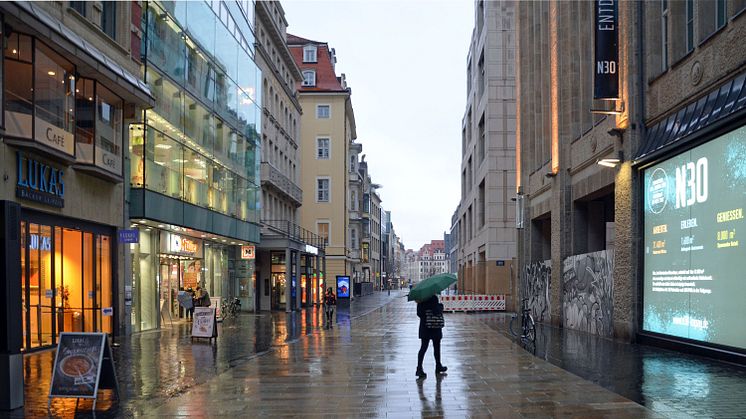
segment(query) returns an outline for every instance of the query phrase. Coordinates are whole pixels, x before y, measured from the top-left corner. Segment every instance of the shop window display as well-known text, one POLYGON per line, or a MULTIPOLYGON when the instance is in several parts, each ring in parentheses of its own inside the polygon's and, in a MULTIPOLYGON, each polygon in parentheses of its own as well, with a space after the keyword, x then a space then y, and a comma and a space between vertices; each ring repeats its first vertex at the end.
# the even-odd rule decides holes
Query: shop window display
POLYGON ((112 307, 112 281, 110 237, 85 231, 26 222, 22 222, 21 259, 21 280, 23 315, 23 350, 54 345, 60 332, 66 331, 79 332, 112 332, 111 318, 101 318, 101 307, 112 307))
POLYGON ((96 88, 96 127, 95 162, 96 166, 113 173, 121 174, 122 155, 123 101, 112 92, 99 83, 96 88))
POLYGON ((94 81, 90 79, 80 78, 76 85, 76 93, 75 97, 76 107, 76 159, 78 162, 94 164, 94 142, 96 117, 95 116, 95 100, 94 81))
POLYGON ((32 138, 33 98, 33 45, 31 36, 13 33, 7 37, 4 53, 4 73, 5 101, 4 106, 6 135, 25 138, 32 138))
POLYGON ((42 43, 37 41, 35 50, 34 93, 35 116, 34 123, 35 140, 39 142, 64 152, 70 155, 74 155, 74 137, 75 123, 74 100, 75 78, 73 65, 42 43))

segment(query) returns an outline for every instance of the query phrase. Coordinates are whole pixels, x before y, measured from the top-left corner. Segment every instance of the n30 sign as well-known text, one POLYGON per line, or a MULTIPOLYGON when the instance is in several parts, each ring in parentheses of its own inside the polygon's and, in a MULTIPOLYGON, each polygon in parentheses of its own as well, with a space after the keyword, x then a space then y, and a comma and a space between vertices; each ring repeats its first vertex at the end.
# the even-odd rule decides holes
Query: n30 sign
POLYGON ((595 36, 594 82, 594 99, 619 99, 619 79, 618 72, 619 68, 618 59, 619 55, 618 50, 618 0, 597 0, 594 2, 595 10, 594 28, 595 36))

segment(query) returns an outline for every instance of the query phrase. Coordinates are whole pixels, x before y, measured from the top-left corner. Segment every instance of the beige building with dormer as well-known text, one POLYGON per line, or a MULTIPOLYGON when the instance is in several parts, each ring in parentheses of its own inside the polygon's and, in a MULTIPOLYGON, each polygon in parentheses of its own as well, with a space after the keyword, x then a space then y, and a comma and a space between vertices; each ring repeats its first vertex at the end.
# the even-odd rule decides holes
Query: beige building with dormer
POLYGON ((301 158, 300 186, 305 193, 300 213, 300 226, 322 237, 325 243, 326 257, 325 276, 319 286, 336 288, 336 276, 351 276, 353 255, 348 246, 349 208, 348 192, 349 148, 357 136, 351 98, 351 89, 347 87, 344 75, 337 76, 334 68, 336 61, 335 51, 327 43, 314 41, 288 34, 287 43, 303 77, 298 90, 298 97, 303 110, 300 126, 301 158))

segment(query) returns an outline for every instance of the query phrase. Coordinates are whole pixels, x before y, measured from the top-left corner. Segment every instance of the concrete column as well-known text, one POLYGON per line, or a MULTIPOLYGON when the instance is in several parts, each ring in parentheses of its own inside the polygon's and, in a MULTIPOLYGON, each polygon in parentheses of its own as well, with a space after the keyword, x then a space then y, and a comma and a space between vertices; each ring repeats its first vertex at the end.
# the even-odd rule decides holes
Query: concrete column
POLYGON ((0 410, 11 410, 24 406, 24 389, 23 356, 21 352, 23 332, 21 313, 23 312, 21 290, 20 250, 21 236, 22 232, 20 228, 21 207, 16 203, 8 201, 0 201, 0 304, 0 354, 0 410))

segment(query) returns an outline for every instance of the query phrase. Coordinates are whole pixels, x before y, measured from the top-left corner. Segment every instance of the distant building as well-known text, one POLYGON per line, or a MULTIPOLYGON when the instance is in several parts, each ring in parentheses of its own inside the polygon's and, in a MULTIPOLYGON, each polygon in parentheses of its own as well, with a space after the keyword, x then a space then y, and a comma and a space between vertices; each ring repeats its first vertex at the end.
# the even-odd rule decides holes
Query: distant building
MULTIPOLYGON (((467 58, 467 103, 462 126, 461 199, 458 211, 458 237, 459 293, 510 294, 515 277, 511 266, 516 255, 515 207, 511 200, 516 193, 516 80, 515 76, 516 32, 516 1, 490 1, 476 0, 475 5, 475 25, 467 58)), ((508 296, 508 305, 513 300, 508 296)))

